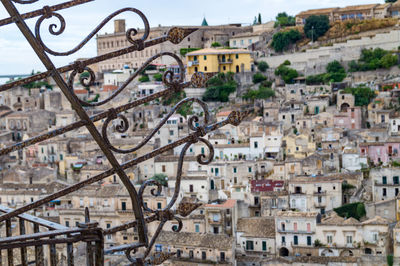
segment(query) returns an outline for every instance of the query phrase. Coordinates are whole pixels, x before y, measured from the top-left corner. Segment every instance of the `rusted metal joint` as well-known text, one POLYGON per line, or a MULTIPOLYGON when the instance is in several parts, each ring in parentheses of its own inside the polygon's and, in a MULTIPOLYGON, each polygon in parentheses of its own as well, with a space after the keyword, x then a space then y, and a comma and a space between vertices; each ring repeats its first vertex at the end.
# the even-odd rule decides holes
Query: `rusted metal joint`
POLYGON ((90 229, 97 228, 99 224, 98 222, 90 222, 88 223, 78 223, 77 226, 79 228, 86 229, 90 229))
POLYGON ((43 7, 43 16, 47 19, 51 18, 53 15, 53 13, 50 7, 46 5, 46 6, 43 7))
POLYGON ((157 220, 162 221, 166 221, 173 220, 174 218, 174 213, 172 211, 168 210, 161 210, 163 211, 158 211, 156 212, 157 220))
POLYGON ((117 119, 118 115, 115 109, 116 108, 110 108, 109 110, 108 117, 110 120, 114 120, 117 119))
POLYGON ((74 69, 79 73, 83 73, 85 71, 85 67, 86 67, 82 61, 78 60, 74 62, 74 69))

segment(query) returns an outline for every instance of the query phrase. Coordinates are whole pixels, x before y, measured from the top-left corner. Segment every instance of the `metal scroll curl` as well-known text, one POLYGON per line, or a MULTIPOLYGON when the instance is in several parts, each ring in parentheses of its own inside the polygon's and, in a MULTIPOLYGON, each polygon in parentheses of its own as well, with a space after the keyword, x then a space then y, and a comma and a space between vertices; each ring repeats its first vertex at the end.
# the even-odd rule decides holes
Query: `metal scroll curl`
MULTIPOLYGON (((111 96, 104 100, 99 102, 90 102, 84 101, 78 98, 78 100, 82 106, 89 107, 95 107, 103 105, 107 103, 113 99, 121 93, 134 79, 138 77, 140 73, 146 69, 153 61, 160 57, 165 56, 169 56, 175 59, 179 66, 180 70, 180 75, 176 76, 170 71, 166 71, 163 76, 163 81, 166 86, 175 90, 184 86, 184 75, 185 71, 184 65, 182 61, 178 56, 173 53, 168 52, 164 52, 155 55, 150 58, 137 70, 115 91, 111 96)), ((68 81, 68 86, 72 93, 74 90, 74 81, 77 74, 81 74, 88 71, 89 75, 87 76, 81 75, 80 80, 81 84, 86 87, 90 87, 95 84, 96 78, 94 71, 90 67, 82 65, 81 61, 77 61, 75 64, 74 69, 70 75, 68 81)))
MULTIPOLYGON (((154 210, 145 205, 143 199, 143 195, 145 188, 149 185, 156 185, 158 189, 152 189, 151 194, 154 196, 159 196, 161 192, 162 188, 161 184, 154 180, 149 180, 144 183, 141 187, 138 193, 141 206, 146 211, 155 214, 160 223, 157 228, 157 229, 145 251, 143 258, 146 258, 149 254, 163 228, 167 221, 171 220, 175 220, 179 223, 177 228, 171 228, 175 232, 179 232, 183 229, 183 224, 182 219, 175 215, 178 214, 183 213, 179 211, 175 212, 171 211, 172 206, 175 204, 179 194, 182 175, 182 171, 184 158, 187 151, 191 145, 199 141, 204 143, 210 150, 208 156, 202 155, 198 155, 197 158, 198 162, 202 164, 209 164, 212 160, 214 156, 214 150, 212 145, 209 141, 205 139, 200 137, 196 137, 191 141, 185 144, 181 152, 178 164, 178 168, 175 185, 175 189, 172 198, 165 208, 158 210, 154 210)), ((193 204, 194 209, 200 205, 193 204)), ((198 127, 199 134, 201 134, 200 130, 198 127)), ((184 212, 184 217, 186 214, 184 212)))
POLYGON ((40 1, 38 0, 11 0, 14 2, 20 4, 29 4, 34 3, 40 1))
MULTIPOLYGON (((60 14, 53 12, 47 5, 42 9, 44 10, 43 14, 37 21, 35 27, 35 33, 36 37, 43 48, 47 53, 57 56, 65 56, 73 54, 78 51, 86 45, 107 23, 115 17, 122 13, 127 12, 132 12, 137 14, 142 20, 144 24, 144 33, 141 38, 135 39, 134 38, 138 33, 137 29, 132 28, 128 29, 126 33, 127 40, 132 44, 137 45, 137 49, 140 50, 144 47, 143 43, 148 37, 150 32, 150 28, 149 23, 146 17, 140 10, 133 8, 124 8, 117 11, 113 13, 104 19, 88 36, 75 47, 68 51, 62 52, 58 52, 51 49, 43 42, 40 30, 43 21, 52 17, 56 17, 59 23, 59 29, 57 24, 50 24, 48 29, 51 34, 56 36, 60 35, 64 32, 66 25, 65 19, 60 14)), ((13 0, 16 1, 22 1, 20 0, 13 0)))
MULTIPOLYGON (((120 133, 125 133, 129 128, 129 124, 128 120, 124 115, 120 114, 117 115, 116 112, 111 111, 108 117, 104 123, 102 129, 102 134, 103 138, 112 151, 120 153, 125 154, 134 152, 138 150, 148 143, 153 136, 158 132, 171 116, 182 106, 187 103, 198 103, 202 107, 204 115, 204 122, 206 126, 209 123, 210 119, 208 108, 205 102, 202 101, 197 98, 186 98, 181 101, 175 105, 172 109, 158 124, 152 131, 152 132, 143 139, 139 144, 134 147, 130 149, 120 149, 112 145, 108 137, 107 130, 108 126, 113 120, 120 119, 124 122, 116 126, 116 131, 120 133)), ((193 115, 189 120, 188 124, 190 129, 194 131, 200 130, 195 124, 200 120, 198 116, 193 115)))

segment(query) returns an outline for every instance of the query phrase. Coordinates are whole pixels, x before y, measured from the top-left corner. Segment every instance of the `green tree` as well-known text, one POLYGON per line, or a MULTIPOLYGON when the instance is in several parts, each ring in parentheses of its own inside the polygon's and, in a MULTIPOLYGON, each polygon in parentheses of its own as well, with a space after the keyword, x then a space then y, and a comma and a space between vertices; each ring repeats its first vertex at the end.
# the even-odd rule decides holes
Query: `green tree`
POLYGON ((221 47, 222 45, 218 42, 213 42, 211 45, 211 47, 216 48, 217 47, 221 47))
POLYGON ((274 35, 272 40, 272 44, 271 44, 275 51, 280 52, 281 52, 288 49, 291 44, 293 44, 302 39, 302 35, 299 31, 295 29, 291 29, 290 31, 284 32, 279 32, 275 34, 274 35))
POLYGON ((267 62, 263 61, 260 62, 259 61, 257 66, 259 71, 264 72, 269 68, 269 66, 267 62))
POLYGON ((156 181, 162 185, 162 186, 167 187, 168 185, 168 180, 167 175, 163 174, 155 174, 151 179, 156 181))
POLYGON ((203 96, 203 100, 206 101, 211 101, 228 102, 229 100, 229 95, 235 91, 236 91, 238 85, 236 81, 234 79, 234 73, 230 72, 226 73, 220 73, 215 77, 211 78, 207 83, 207 87, 206 91, 203 96))
POLYGON ((262 24, 262 18, 260 12, 258 15, 258 24, 262 24))
POLYGON ((160 73, 158 73, 154 75, 154 80, 157 81, 161 82, 163 77, 164 76, 160 73))
POLYGON ((150 80, 149 76, 147 75, 142 75, 139 79, 140 82, 144 83, 145 82, 149 82, 150 80))
POLYGON ((255 84, 260 83, 267 80, 267 77, 260 73, 257 73, 253 75, 253 83, 255 84))
POLYGON ((373 99, 377 96, 376 95, 374 91, 367 87, 365 87, 359 86, 361 87, 351 88, 347 88, 343 91, 346 93, 351 93, 355 98, 355 105, 358 106, 367 106, 371 101, 373 99))
POLYGON ((330 27, 329 20, 328 16, 324 15, 312 15, 306 19, 306 22, 304 27, 304 31, 307 37, 311 39, 316 40, 320 37, 324 35, 329 29, 330 27))
POLYGON ((287 67, 287 65, 281 64, 275 71, 275 75, 279 76, 288 84, 292 84, 294 83, 294 79, 298 77, 299 76, 298 72, 294 69, 287 67))
POLYGON ((295 18, 293 16, 289 16, 286 12, 281 12, 283 13, 278 13, 278 16, 277 14, 276 19, 275 26, 280 26, 284 27, 289 26, 295 26, 295 18))

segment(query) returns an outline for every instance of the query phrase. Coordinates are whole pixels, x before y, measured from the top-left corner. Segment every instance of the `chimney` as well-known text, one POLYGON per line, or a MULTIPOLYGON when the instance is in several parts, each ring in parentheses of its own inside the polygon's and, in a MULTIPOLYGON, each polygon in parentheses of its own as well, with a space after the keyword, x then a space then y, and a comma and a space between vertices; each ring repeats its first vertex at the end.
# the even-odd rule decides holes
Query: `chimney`
POLYGON ((114 25, 115 33, 119 33, 124 32, 126 31, 125 20, 123 19, 119 19, 114 21, 114 25))

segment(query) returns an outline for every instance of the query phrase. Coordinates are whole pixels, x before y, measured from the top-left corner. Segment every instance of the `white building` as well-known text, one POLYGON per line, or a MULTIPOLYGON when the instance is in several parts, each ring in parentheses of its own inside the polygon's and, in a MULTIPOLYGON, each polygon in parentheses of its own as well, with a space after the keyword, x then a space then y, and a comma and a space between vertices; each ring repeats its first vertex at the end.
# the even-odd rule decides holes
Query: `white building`
POLYGON ((281 256, 293 256, 293 247, 313 247, 314 245, 317 223, 320 219, 320 215, 316 212, 303 212, 283 211, 279 211, 275 217, 276 233, 276 247, 277 253, 281 256))

